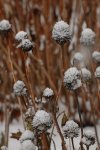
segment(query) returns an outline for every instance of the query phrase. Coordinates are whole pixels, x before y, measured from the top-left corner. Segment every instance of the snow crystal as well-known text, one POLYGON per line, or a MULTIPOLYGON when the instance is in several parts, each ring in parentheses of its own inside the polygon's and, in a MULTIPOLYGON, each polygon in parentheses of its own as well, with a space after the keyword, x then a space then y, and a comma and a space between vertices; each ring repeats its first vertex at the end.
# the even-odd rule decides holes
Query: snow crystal
POLYGON ((100 52, 98 51, 94 51, 92 54, 92 58, 93 58, 95 62, 100 63, 100 52))
POLYGON ((19 150, 38 150, 36 146, 33 144, 31 140, 25 140, 21 145, 21 149, 19 150))
POLYGON ((69 120, 69 122, 68 120, 63 128, 63 130, 65 138, 71 138, 78 137, 79 133, 79 128, 78 124, 73 121, 74 120, 69 120))
POLYGON ((82 76, 83 81, 86 82, 90 80, 92 76, 90 71, 87 69, 86 68, 82 68, 81 70, 82 76))
POLYGON ((54 25, 52 33, 52 38, 58 43, 62 45, 63 44, 67 42, 68 41, 70 41, 72 36, 69 25, 65 22, 61 20, 62 21, 59 21, 54 25))
POLYGON ((93 30, 89 28, 85 28, 82 32, 81 34, 80 41, 83 45, 88 45, 86 46, 93 45, 95 42, 95 38, 96 34, 92 31, 93 30))
POLYGON ((67 88, 68 86, 68 89, 72 90, 76 90, 78 88, 82 85, 81 80, 80 73, 77 69, 76 67, 72 67, 68 69, 64 74, 64 84, 67 88))
POLYGON ((100 78, 100 66, 96 68, 95 75, 96 78, 100 78))
POLYGON ((33 118, 33 124, 32 122, 33 128, 37 129, 41 131, 41 130, 45 130, 46 128, 50 128, 52 123, 51 117, 50 114, 43 110, 38 110, 33 118))
POLYGON ((0 31, 7 31, 11 29, 11 25, 8 20, 2 19, 4 20, 0 21, 0 31))
POLYGON ((23 81, 17 80, 19 81, 16 81, 13 87, 13 90, 14 94, 18 96, 25 95, 27 94, 27 90, 23 81))
POLYGON ((26 140, 33 140, 34 139, 34 135, 32 131, 28 130, 25 130, 23 134, 21 135, 20 140, 21 143, 26 140))
POLYGON ((27 38, 27 32, 21 31, 20 31, 16 34, 15 39, 16 41, 21 42, 22 40, 27 38))

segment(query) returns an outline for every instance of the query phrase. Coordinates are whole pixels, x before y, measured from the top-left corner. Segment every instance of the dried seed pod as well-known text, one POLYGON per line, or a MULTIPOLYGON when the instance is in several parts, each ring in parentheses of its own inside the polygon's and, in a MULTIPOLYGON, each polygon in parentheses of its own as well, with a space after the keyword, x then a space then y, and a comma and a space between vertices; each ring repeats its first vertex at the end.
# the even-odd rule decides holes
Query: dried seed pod
POLYGON ((93 60, 97 63, 100 63, 100 52, 98 51, 94 51, 92 54, 92 56, 93 60))
POLYGON ((11 25, 8 20, 3 19, 3 20, 0 21, 0 32, 1 34, 5 34, 9 32, 11 29, 11 25))
POLYGON ((81 70, 83 82, 89 82, 91 80, 92 76, 91 72, 87 69, 86 68, 82 68, 81 70))
POLYGON ((23 31, 19 31, 15 36, 15 40, 18 42, 20 42, 24 39, 27 39, 28 37, 27 32, 23 31))

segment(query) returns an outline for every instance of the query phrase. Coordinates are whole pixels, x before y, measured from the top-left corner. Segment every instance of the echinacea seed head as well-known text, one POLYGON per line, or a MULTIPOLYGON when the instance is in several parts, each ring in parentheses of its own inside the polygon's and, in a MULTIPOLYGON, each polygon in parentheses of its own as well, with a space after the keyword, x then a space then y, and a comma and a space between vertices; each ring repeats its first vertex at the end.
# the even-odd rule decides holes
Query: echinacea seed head
POLYGON ((23 81, 22 81, 19 80, 15 82, 13 87, 13 91, 16 96, 26 96, 27 94, 27 89, 23 81))
POLYGON ((89 72, 91 71, 85 68, 82 68, 81 70, 82 76, 82 80, 85 82, 89 82, 91 80, 92 76, 91 72, 89 72))
POLYGON ((69 120, 69 122, 68 120, 63 128, 64 137, 67 138, 74 138, 79 136, 79 127, 77 123, 72 120, 69 120))
POLYGON ((6 31, 12 30, 11 29, 11 25, 8 20, 3 19, 3 20, 0 21, 0 32, 3 31, 1 32, 6 31))
POLYGON ((33 122, 32 123, 33 129, 35 129, 42 132, 45 131, 50 128, 52 124, 52 120, 50 114, 43 110, 38 110, 33 118, 33 122))
POLYGON ((65 87, 66 87, 70 90, 75 90, 79 88, 79 86, 80 88, 82 84, 81 79, 81 75, 77 68, 76 67, 72 67, 68 69, 64 74, 64 83, 65 87))
POLYGON ((21 48, 24 52, 27 52, 32 50, 34 46, 34 42, 33 44, 29 39, 23 39, 21 43, 17 46, 17 48, 21 48))
POLYGON ((98 51, 94 51, 92 54, 92 56, 93 60, 97 63, 100 63, 100 52, 98 51))
POLYGON ((25 140, 25 142, 24 140, 22 144, 21 142, 21 149, 19 150, 38 150, 36 146, 35 146, 31 140, 25 140))
POLYGON ((29 130, 25 130, 21 136, 20 139, 19 139, 22 144, 25 140, 29 140, 33 141, 34 140, 34 136, 33 132, 29 130))
POLYGON ((76 52, 73 57, 71 61, 72 66, 73 65, 83 62, 83 56, 80 52, 76 52))
POLYGON ((100 77, 100 65, 98 68, 97 66, 95 73, 95 77, 99 79, 100 77))
POLYGON ((91 30, 93 29, 87 28, 86 28, 82 31, 80 39, 81 44, 86 45, 84 46, 89 46, 94 45, 95 41, 95 39, 96 35, 94 31, 91 30))
POLYGON ((94 132, 89 129, 85 130, 83 134, 82 143, 87 146, 90 146, 95 144, 95 136, 94 132))
POLYGON ((66 43, 66 42, 70 42, 72 37, 72 33, 71 33, 69 25, 65 22, 61 20, 61 21, 56 22, 56 23, 53 28, 52 34, 52 38, 59 44, 62 45, 66 43))
POLYGON ((46 97, 51 97, 55 94, 54 93, 52 89, 47 87, 43 92, 43 96, 46 97))
POLYGON ((20 42, 24 39, 27 39, 28 37, 27 32, 23 31, 19 31, 15 36, 15 40, 18 42, 20 42))

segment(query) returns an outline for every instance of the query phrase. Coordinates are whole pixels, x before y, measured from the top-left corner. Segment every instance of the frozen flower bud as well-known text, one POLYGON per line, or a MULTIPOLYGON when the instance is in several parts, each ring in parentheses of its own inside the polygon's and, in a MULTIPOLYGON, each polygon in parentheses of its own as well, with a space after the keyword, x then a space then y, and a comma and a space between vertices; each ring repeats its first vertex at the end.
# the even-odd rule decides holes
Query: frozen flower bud
POLYGON ((90 146, 95 144, 95 136, 94 132, 90 130, 86 130, 85 132, 84 130, 82 141, 83 144, 87 146, 90 146))
POLYGON ((36 146, 33 144, 31 140, 25 140, 21 145, 21 149, 19 150, 38 150, 36 146))
POLYGON ((18 80, 18 81, 15 82, 13 88, 13 90, 14 94, 18 96, 22 96, 27 95, 27 90, 25 85, 23 81, 18 80))
POLYGON ((63 128, 63 130, 65 138, 73 138, 78 137, 79 133, 79 128, 78 124, 73 121, 74 120, 69 120, 69 122, 68 120, 63 128))
POLYGON ((88 69, 84 68, 81 69, 82 77, 83 81, 86 82, 90 81, 92 77, 91 73, 88 69))
POLYGON ((27 32, 21 31, 20 31, 16 34, 15 39, 17 42, 21 42, 23 39, 27 39, 28 37, 27 32))
POLYGON ((5 146, 3 146, 2 145, 1 150, 7 150, 9 149, 5 146))
POLYGON ((8 20, 2 19, 4 20, 0 21, 0 31, 1 33, 5 32, 5 33, 11 30, 11 25, 8 20))
POLYGON ((70 30, 70 29, 69 25, 65 22, 61 20, 62 21, 59 21, 54 25, 52 33, 52 37, 55 41, 61 45, 62 45, 71 40, 72 34, 70 30))
POLYGON ((81 75, 79 71, 78 71, 76 67, 72 67, 68 69, 64 74, 64 83, 65 87, 66 87, 71 90, 75 90, 79 88, 79 86, 80 88, 82 84, 81 81, 81 75))
POLYGON ((100 66, 96 68, 95 75, 96 78, 100 78, 100 66))
POLYGON ((93 58, 95 62, 100 63, 100 52, 98 51, 94 51, 92 54, 92 58, 93 58))
POLYGON ((23 39, 21 43, 16 47, 19 48, 23 48, 21 49, 25 52, 30 51, 33 49, 34 45, 29 39, 23 39))
POLYGON ((71 61, 72 66, 73 65, 78 64, 82 62, 83 62, 83 55, 81 53, 77 52, 78 53, 75 53, 71 61))
POLYGON ((86 46, 94 45, 95 41, 96 34, 94 33, 96 32, 91 31, 93 30, 89 28, 85 28, 82 32, 81 34, 80 41, 83 45, 88 45, 86 46))
POLYGON ((23 134, 21 135, 20 139, 19 139, 21 143, 26 140, 32 140, 33 141, 34 140, 34 136, 33 132, 29 130, 25 130, 23 134))
POLYGON ((34 129, 36 129, 40 131, 44 131, 50 128, 52 123, 52 120, 50 114, 43 110, 38 110, 33 118, 33 123, 32 124, 34 129))

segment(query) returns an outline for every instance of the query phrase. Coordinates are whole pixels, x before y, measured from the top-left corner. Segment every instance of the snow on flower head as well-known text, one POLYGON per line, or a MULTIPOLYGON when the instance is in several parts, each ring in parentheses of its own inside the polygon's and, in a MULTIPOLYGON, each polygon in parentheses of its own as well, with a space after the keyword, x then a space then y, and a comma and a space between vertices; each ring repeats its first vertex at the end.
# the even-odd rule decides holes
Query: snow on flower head
POLYGON ((32 131, 28 130, 25 130, 23 134, 21 135, 20 140, 21 143, 26 140, 33 140, 34 139, 34 135, 32 131))
POLYGON ((52 121, 50 114, 43 110, 38 110, 33 118, 33 123, 32 121, 33 128, 38 130, 41 131, 45 130, 51 127, 52 121))
POLYGON ((76 67, 72 67, 68 69, 64 74, 64 84, 67 88, 71 90, 75 90, 79 88, 79 86, 80 88, 82 84, 81 81, 81 75, 77 68, 76 67))
POLYGON ((84 82, 88 82, 91 78, 92 77, 91 73, 88 69, 84 68, 81 69, 82 77, 82 78, 84 82))
POLYGON ((92 58, 93 58, 95 62, 100 63, 100 52, 98 51, 94 51, 92 54, 92 58))
POLYGON ((21 149, 19 150, 38 150, 36 146, 33 144, 31 140, 25 140, 21 145, 21 149))
POLYGON ((95 37, 96 35, 94 31, 91 31, 93 30, 89 28, 85 28, 82 32, 81 34, 80 41, 83 45, 88 45, 86 46, 93 45, 95 42, 95 37))
POLYGON ((9 149, 5 146, 3 146, 2 145, 1 150, 7 150, 9 149))
POLYGON ((15 39, 16 41, 20 42, 24 39, 28 38, 27 33, 28 32, 20 31, 16 34, 15 39))
POLYGON ((20 96, 22 95, 23 96, 27 94, 27 90, 25 85, 23 81, 18 80, 18 81, 15 82, 13 87, 13 91, 15 95, 20 96))
POLYGON ((71 138, 78 137, 79 133, 79 128, 78 124, 73 121, 74 120, 69 120, 69 122, 68 120, 63 128, 63 130, 65 138, 71 138))
POLYGON ((100 66, 96 68, 95 75, 96 78, 100 78, 100 66))
POLYGON ((95 135, 93 131, 89 129, 85 130, 83 134, 82 143, 87 146, 90 146, 95 144, 95 135))
POLYGON ((73 59, 72 57, 71 64, 74 65, 75 64, 83 61, 83 56, 80 52, 76 52, 78 53, 75 53, 73 59))
POLYGON ((46 97, 50 97, 54 95, 54 93, 52 89, 48 88, 46 88, 43 92, 43 96, 46 97))
POLYGON ((0 31, 7 31, 11 30, 11 25, 8 20, 2 19, 4 20, 0 21, 0 31))
POLYGON ((61 20, 61 21, 56 22, 56 23, 53 28, 52 34, 52 38, 58 43, 61 45, 62 45, 68 41, 70 41, 72 36, 69 25, 65 22, 61 20))
POLYGON ((19 48, 23 48, 21 49, 25 52, 29 51, 33 49, 34 45, 29 39, 23 39, 21 43, 16 47, 19 48))

